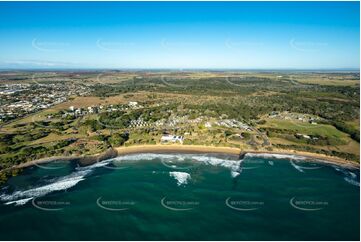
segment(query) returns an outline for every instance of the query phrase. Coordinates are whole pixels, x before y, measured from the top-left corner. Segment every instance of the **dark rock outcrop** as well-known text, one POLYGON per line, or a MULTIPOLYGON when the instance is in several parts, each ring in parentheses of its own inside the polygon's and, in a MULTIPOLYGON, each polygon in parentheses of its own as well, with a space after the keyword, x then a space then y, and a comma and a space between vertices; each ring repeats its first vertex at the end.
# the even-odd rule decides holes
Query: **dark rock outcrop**
POLYGON ((117 151, 114 149, 111 148, 101 154, 93 156, 86 156, 78 158, 77 161, 80 166, 85 166, 94 164, 101 161, 117 157, 118 155, 117 151))
POLYGON ((247 153, 245 152, 241 152, 239 155, 239 160, 243 160, 247 153))

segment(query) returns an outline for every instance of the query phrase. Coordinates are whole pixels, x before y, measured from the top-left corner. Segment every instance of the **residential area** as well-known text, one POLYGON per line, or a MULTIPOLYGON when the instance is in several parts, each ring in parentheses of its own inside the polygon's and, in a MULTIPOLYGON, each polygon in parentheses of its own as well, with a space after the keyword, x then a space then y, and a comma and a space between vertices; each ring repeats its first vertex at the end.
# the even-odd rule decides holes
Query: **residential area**
POLYGON ((62 83, 53 83, 51 84, 0 84, 0 125, 13 119, 19 118, 29 114, 44 110, 53 106, 67 101, 70 97, 87 95, 90 91, 86 86, 78 85, 75 88, 74 84, 62 83))

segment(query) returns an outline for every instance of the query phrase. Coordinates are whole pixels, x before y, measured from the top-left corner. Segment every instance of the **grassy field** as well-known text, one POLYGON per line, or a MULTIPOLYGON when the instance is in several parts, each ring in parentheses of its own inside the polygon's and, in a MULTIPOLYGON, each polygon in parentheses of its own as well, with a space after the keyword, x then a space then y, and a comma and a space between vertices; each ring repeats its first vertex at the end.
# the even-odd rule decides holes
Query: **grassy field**
POLYGON ((354 75, 348 75, 336 76, 332 76, 325 74, 320 74, 314 75, 316 74, 311 74, 309 75, 298 75, 294 76, 295 80, 296 80, 301 83, 310 84, 328 85, 343 86, 352 86, 360 84, 359 77, 358 78, 354 75))
POLYGON ((327 136, 331 136, 337 138, 346 138, 349 136, 348 135, 336 129, 334 126, 325 124, 316 124, 316 125, 304 122, 303 122, 284 120, 268 119, 264 125, 260 125, 259 127, 268 127, 280 129, 285 129, 295 131, 303 134, 312 135, 327 136))
POLYGON ((291 131, 291 133, 300 133, 306 135, 314 135, 326 137, 333 139, 339 140, 339 144, 335 145, 312 145, 288 139, 282 134, 275 137, 270 137, 271 144, 291 145, 304 146, 311 147, 319 149, 324 149, 332 151, 340 151, 349 153, 354 154, 358 156, 360 155, 359 143, 351 139, 349 135, 336 129, 334 126, 325 124, 315 124, 317 125, 301 122, 295 121, 283 120, 267 119, 265 124, 259 126, 259 128, 273 128, 291 131))
POLYGON ((354 128, 360 131, 360 119, 356 119, 356 120, 345 122, 354 128))

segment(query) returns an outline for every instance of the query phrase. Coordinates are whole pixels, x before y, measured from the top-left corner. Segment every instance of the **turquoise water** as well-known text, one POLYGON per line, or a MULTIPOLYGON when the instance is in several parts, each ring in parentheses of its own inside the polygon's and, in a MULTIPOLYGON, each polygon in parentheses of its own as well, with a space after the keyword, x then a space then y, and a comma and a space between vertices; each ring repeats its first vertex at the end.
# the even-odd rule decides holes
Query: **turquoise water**
POLYGON ((188 154, 140 154, 121 157, 87 167, 78 167, 73 163, 63 161, 26 169, 22 175, 12 178, 0 191, 0 240, 6 240, 359 240, 360 209, 359 171, 341 168, 334 166, 305 162, 300 158, 291 156, 247 155, 242 162, 229 155, 188 154))

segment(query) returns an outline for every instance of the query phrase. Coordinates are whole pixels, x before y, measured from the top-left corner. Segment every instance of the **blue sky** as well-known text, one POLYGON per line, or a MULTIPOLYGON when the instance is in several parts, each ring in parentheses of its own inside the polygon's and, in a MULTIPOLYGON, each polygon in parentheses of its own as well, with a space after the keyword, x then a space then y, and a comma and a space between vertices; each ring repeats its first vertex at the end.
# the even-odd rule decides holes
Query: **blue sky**
POLYGON ((360 29, 359 2, 32 2, 0 2, 0 68, 178 68, 219 68, 242 69, 313 69, 360 68, 360 29))

